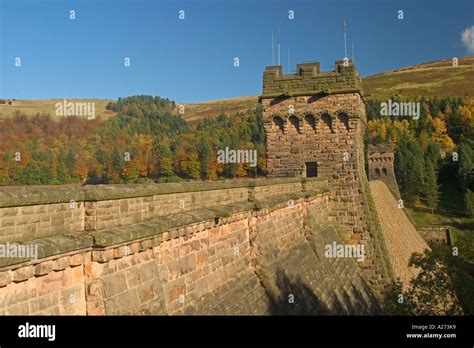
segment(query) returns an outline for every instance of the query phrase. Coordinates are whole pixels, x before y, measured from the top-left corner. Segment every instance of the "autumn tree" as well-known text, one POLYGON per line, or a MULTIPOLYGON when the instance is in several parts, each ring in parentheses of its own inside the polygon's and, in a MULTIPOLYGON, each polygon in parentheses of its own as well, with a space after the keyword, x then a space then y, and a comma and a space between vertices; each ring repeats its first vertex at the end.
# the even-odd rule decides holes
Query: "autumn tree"
POLYGON ((199 160, 199 156, 198 153, 193 151, 189 154, 188 159, 188 166, 187 164, 188 175, 193 179, 199 179, 201 174, 201 164, 199 160))

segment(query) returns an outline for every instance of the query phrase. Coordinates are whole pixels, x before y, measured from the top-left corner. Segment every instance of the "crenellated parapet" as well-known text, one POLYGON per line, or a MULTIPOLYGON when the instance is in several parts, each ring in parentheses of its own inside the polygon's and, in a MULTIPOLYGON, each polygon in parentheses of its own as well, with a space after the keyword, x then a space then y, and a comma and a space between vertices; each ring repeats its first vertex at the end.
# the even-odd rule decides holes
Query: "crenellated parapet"
POLYGON ((263 93, 259 99, 274 98, 280 96, 294 97, 321 94, 356 93, 363 94, 362 87, 362 82, 354 65, 350 59, 346 61, 335 61, 335 71, 320 72, 320 63, 316 62, 297 64, 296 74, 283 74, 283 66, 272 66, 266 67, 263 76, 263 93))

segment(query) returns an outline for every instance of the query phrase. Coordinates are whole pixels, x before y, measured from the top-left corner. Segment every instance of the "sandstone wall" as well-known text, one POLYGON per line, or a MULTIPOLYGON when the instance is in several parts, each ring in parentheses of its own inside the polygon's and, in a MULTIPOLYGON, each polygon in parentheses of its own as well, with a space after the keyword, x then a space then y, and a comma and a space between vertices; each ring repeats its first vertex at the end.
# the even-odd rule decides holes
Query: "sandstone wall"
POLYGON ((307 96, 288 98, 282 100, 268 99, 261 100, 264 116, 264 125, 267 138, 267 169, 270 177, 288 177, 305 175, 305 162, 318 162, 318 176, 330 176, 342 170, 344 165, 350 165, 355 155, 356 143, 362 136, 363 127, 360 123, 364 121, 365 107, 361 97, 358 93, 343 94, 322 96, 318 98, 307 96), (283 130, 275 121, 274 117, 279 117, 283 122, 283 130), (297 127, 291 122, 290 118, 299 120, 297 127), (341 114, 347 115, 347 125, 343 118, 337 116, 341 114), (344 157, 345 151, 349 155, 345 161, 344 157), (328 115, 329 119, 324 119, 322 115, 328 115))
POLYGON ((59 233, 84 231, 84 218, 85 214, 83 202, 78 202, 74 204, 65 203, 33 205, 29 206, 6 207, 0 208, 0 243, 11 241, 19 241, 44 237, 55 235, 59 233))
POLYGON ((344 242, 328 220, 331 208, 330 192, 320 182, 320 192, 313 181, 310 192, 302 184, 300 193, 281 194, 249 202, 241 202, 231 205, 182 213, 159 219, 71 236, 67 235, 44 238, 44 247, 50 243, 63 250, 60 255, 56 249, 48 251, 51 255, 35 260, 4 266, 0 271, 0 313, 117 315, 124 314, 351 314, 379 313, 380 308, 373 290, 369 287, 358 262, 351 259, 326 259, 323 253, 324 245, 333 242, 344 242))
POLYGON ((269 296, 269 313, 278 315, 291 314, 323 314, 355 315, 380 313, 380 306, 373 290, 365 277, 358 261, 351 258, 341 258, 335 259, 327 258, 325 254, 325 246, 333 243, 344 244, 343 239, 327 221, 325 217, 326 212, 324 208, 329 209, 329 197, 318 197, 310 201, 270 212, 263 211, 258 221, 256 235, 259 251, 256 261, 256 270, 269 296))
POLYGON ((108 229, 152 220, 157 218, 204 208, 215 207, 265 198, 284 193, 302 191, 302 181, 298 179, 282 181, 278 179, 259 180, 248 180, 220 182, 163 184, 131 185, 103 185, 79 187, 68 186, 24 187, 0 187, 0 243, 24 241, 39 238, 60 235, 67 233, 108 229))
POLYGON ((84 253, 78 253, 71 256, 62 256, 55 260, 44 260, 34 265, 26 265, 13 269, 0 271, 0 314, 5 315, 78 315, 86 313, 85 278, 85 271, 84 257, 88 255, 84 253))

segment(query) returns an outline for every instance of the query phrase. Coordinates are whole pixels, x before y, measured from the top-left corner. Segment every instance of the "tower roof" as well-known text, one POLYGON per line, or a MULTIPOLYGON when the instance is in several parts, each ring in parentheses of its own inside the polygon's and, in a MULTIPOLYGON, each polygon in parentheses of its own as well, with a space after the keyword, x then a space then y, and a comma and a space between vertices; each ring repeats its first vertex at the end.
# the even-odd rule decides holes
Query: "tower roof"
POLYGON ((345 61, 340 60, 335 62, 335 71, 320 72, 320 62, 313 62, 301 64, 297 64, 296 74, 284 74, 282 65, 266 67, 263 76, 263 93, 259 99, 272 98, 280 96, 307 96, 319 94, 327 94, 350 93, 357 92, 362 95, 362 83, 355 67, 351 60, 345 61))
POLYGON ((394 151, 393 146, 390 144, 369 144, 368 147, 368 152, 371 153, 377 152, 384 153, 393 153, 394 151))

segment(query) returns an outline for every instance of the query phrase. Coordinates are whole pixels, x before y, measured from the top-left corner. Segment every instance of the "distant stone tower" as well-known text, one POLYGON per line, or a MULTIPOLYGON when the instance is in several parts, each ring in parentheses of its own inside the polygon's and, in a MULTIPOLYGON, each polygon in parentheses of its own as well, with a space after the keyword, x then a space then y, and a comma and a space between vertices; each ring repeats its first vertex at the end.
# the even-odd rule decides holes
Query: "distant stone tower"
POLYGON ((362 94, 361 80, 352 62, 336 61, 334 72, 321 72, 319 62, 298 64, 296 74, 286 75, 282 73, 282 66, 270 66, 265 69, 263 79, 263 93, 259 99, 262 106, 264 127, 267 139, 267 168, 269 177, 298 176, 327 178, 334 188, 335 218, 351 238, 359 239, 362 228, 360 213, 363 209, 359 209, 362 201, 359 196, 362 190, 360 178, 365 176, 363 135, 366 121, 366 109, 362 94))
POLYGON ((393 146, 386 144, 381 144, 375 145, 369 144, 367 157, 368 163, 368 175, 369 181, 376 180, 381 180, 386 184, 395 196, 400 197, 400 194, 394 171, 394 155, 393 146))

